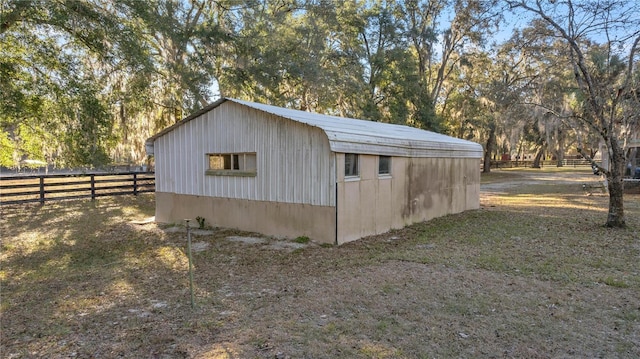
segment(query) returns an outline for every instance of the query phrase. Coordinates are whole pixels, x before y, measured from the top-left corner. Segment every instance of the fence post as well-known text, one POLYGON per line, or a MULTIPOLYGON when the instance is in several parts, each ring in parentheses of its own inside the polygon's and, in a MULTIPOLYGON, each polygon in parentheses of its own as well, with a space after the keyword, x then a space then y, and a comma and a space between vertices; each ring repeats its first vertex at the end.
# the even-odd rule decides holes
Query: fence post
POLYGON ((133 175, 133 193, 136 197, 138 193, 137 180, 137 175, 135 172, 133 175))
POLYGON ((42 176, 39 176, 40 192, 40 204, 43 205, 45 201, 44 181, 44 176, 40 175, 42 176))
POLYGON ((91 189, 91 199, 94 200, 95 200, 95 178, 94 174, 92 174, 90 175, 91 189))

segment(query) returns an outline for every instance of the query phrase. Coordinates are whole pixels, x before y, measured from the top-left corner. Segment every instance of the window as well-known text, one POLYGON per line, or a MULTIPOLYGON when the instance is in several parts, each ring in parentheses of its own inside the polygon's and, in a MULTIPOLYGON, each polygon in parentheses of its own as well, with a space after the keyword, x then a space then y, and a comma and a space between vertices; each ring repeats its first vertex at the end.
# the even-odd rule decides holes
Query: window
POLYGON ((358 155, 356 154, 350 153, 346 153, 345 156, 345 177, 352 177, 359 176, 359 166, 358 155))
POLYGON ((378 159, 379 159, 378 164, 378 174, 381 175, 390 175, 391 160, 391 156, 379 156, 378 159))
POLYGON ((209 168, 205 174, 212 175, 243 176, 255 176, 257 167, 256 153, 239 153, 235 154, 231 153, 232 154, 208 154, 209 164, 209 168))

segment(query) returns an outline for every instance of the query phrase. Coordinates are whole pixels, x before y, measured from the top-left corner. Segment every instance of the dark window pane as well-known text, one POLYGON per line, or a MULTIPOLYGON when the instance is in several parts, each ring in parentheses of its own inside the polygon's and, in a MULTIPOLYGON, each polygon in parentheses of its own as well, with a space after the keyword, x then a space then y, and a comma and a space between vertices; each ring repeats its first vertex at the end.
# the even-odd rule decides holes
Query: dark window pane
POLYGON ((240 157, 236 154, 234 154, 233 157, 233 168, 234 170, 238 170, 240 169, 239 165, 239 161, 238 157, 240 157))
POLYGON ((378 173, 381 174, 390 174, 390 167, 391 157, 387 156, 379 156, 379 166, 378 173))
POLYGON ((358 155, 356 154, 347 153, 346 155, 345 153, 345 176, 358 176, 359 172, 358 171, 358 155))
POLYGON ((227 154, 226 155, 222 155, 224 159, 224 169, 225 169, 229 170, 233 168, 232 167, 231 155, 227 154))

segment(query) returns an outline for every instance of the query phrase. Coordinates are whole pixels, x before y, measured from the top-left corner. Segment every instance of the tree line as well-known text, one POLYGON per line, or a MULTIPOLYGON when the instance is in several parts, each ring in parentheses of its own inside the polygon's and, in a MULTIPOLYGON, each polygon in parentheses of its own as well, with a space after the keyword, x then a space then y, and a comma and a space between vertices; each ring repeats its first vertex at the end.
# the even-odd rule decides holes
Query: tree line
POLYGON ((413 126, 479 142, 485 147, 485 163, 506 154, 520 156, 533 153, 534 161, 554 157, 560 166, 564 155, 574 147, 588 160, 602 147, 611 166, 600 168, 614 186, 622 186, 622 172, 633 151, 628 142, 638 137, 640 112, 638 56, 640 33, 639 4, 620 0, 581 1, 561 0, 408 0, 403 2, 376 0, 3 0, 0 10, 0 166, 18 167, 23 159, 37 160, 62 166, 99 166, 109 163, 144 163, 144 140, 212 101, 218 96, 232 97, 314 112, 413 126))

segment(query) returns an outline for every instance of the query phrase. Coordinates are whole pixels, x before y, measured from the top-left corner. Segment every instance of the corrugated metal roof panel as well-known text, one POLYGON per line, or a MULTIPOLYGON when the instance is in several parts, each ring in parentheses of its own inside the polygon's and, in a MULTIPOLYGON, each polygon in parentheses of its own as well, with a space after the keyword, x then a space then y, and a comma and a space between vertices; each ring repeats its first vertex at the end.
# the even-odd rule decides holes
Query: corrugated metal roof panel
POLYGON ((284 108, 229 98, 223 98, 202 109, 181 121, 165 129, 149 139, 147 143, 152 145, 154 140, 184 123, 193 119, 211 110, 226 101, 231 101, 251 108, 322 129, 327 136, 330 144, 331 150, 335 152, 372 154, 411 157, 445 157, 468 158, 481 158, 483 153, 482 146, 476 143, 444 135, 407 126, 332 116, 284 108))
POLYGON ((337 152, 374 154, 413 157, 464 157, 481 158, 483 153, 482 146, 476 143, 436 133, 402 125, 398 125, 332 116, 296 110, 233 99, 228 100, 278 116, 320 128, 327 134, 332 151, 337 152))

